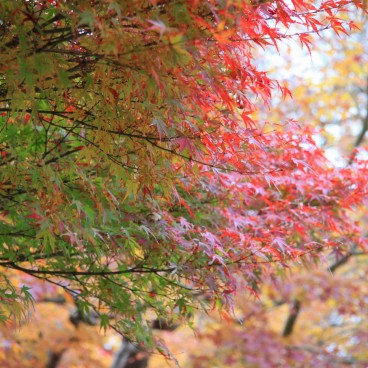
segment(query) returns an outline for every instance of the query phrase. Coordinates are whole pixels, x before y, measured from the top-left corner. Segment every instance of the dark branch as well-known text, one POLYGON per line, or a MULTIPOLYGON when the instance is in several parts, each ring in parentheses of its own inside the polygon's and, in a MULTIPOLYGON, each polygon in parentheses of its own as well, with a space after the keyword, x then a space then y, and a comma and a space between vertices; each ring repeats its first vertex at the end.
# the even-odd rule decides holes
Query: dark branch
POLYGON ((284 337, 290 336, 294 328, 296 320, 299 314, 301 306, 301 302, 297 299, 295 299, 292 304, 290 313, 286 322, 282 335, 284 337))
POLYGON ((43 270, 37 269, 37 270, 21 267, 14 262, 10 261, 8 262, 0 263, 0 266, 4 266, 10 268, 18 270, 31 275, 35 274, 61 276, 102 276, 117 275, 133 273, 154 273, 156 274, 160 272, 171 272, 176 269, 173 267, 164 269, 140 267, 136 267, 130 268, 123 270, 112 271, 108 270, 100 271, 94 271, 58 270, 43 270))
MULTIPOLYGON (((365 135, 368 130, 368 77, 367 75, 366 94, 366 112, 365 117, 362 121, 362 126, 361 131, 355 142, 354 147, 355 148, 359 147, 363 141, 365 137, 365 135)), ((349 165, 351 165, 353 161, 356 154, 354 151, 349 161, 349 165)))

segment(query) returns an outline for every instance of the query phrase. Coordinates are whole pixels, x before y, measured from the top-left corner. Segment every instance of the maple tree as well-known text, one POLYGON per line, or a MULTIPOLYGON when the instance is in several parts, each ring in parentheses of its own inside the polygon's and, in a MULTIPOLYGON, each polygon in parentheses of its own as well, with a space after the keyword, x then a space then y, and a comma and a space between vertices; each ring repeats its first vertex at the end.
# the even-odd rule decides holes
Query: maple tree
MULTIPOLYGON (((286 78, 287 84, 293 89, 294 101, 287 101, 268 112, 268 116, 273 115, 271 119, 282 119, 286 116, 293 116, 323 128, 319 133, 318 140, 334 163, 340 166, 351 165, 356 154, 364 156, 367 148, 357 149, 365 143, 364 139, 368 128, 368 92, 367 78, 368 72, 366 60, 366 41, 367 32, 365 19, 361 18, 357 29, 350 35, 337 36, 336 34, 329 33, 315 45, 314 50, 318 54, 313 58, 315 63, 306 63, 296 68, 291 67, 292 75, 282 75, 282 79, 286 78)), ((339 259, 331 268, 331 272, 350 260, 353 255, 361 253, 354 248, 352 252, 339 259)), ((361 208, 356 213, 351 215, 356 219, 364 215, 365 210, 361 208)), ((362 234, 366 234, 365 228, 362 234)))
MULTIPOLYGON (((338 253, 348 251, 352 244, 364 247, 359 227, 349 216, 349 210, 362 202, 366 194, 366 163, 355 159, 353 167, 339 169, 331 166, 313 140, 311 130, 298 128, 296 124, 267 124, 253 117, 258 102, 270 105, 273 89, 279 89, 285 98, 291 93, 257 66, 253 51, 256 45, 269 49, 291 38, 298 38, 305 47, 310 48, 310 34, 330 28, 337 33, 346 32, 355 25, 342 17, 354 6, 361 7, 363 2, 345 0, 323 1, 316 6, 305 0, 284 1, 61 1, 25 1, 1 1, 0 8, 1 20, 0 27, 2 58, 0 62, 1 162, 1 199, 0 245, 2 319, 21 318, 35 294, 28 278, 40 279, 59 286, 72 295, 82 315, 93 309, 99 315, 101 327, 111 326, 131 338, 147 342, 151 339, 149 314, 173 321, 185 319, 195 310, 230 307, 240 274, 244 288, 255 294, 262 277, 283 268, 288 261, 299 260, 308 263, 327 247, 338 253), (28 276, 20 286, 11 281, 14 273, 28 276)), ((165 354, 165 347, 157 346, 165 354)))
MULTIPOLYGON (((320 264, 310 263, 306 270, 301 267, 291 267, 282 278, 264 278, 260 300, 245 300, 240 296, 236 302, 236 316, 222 323, 214 316, 198 329, 200 350, 188 344, 181 361, 185 367, 227 366, 238 367, 248 366, 262 367, 279 365, 297 367, 315 366, 322 367, 341 367, 349 365, 356 367, 365 367, 367 363, 366 344, 367 340, 366 327, 366 282, 367 256, 361 249, 353 247, 349 253, 334 257, 326 252, 320 264)), ((314 44, 312 60, 295 63, 293 58, 276 61, 273 66, 278 80, 285 80, 292 89, 294 98, 281 104, 274 100, 273 107, 260 113, 274 120, 282 120, 286 117, 295 117, 310 125, 321 125, 326 129, 315 133, 321 145, 328 148, 337 165, 349 165, 357 154, 364 156, 367 144, 365 136, 367 113, 367 64, 360 62, 366 58, 366 24, 362 23, 352 36, 338 36, 330 33, 314 44)), ((354 219, 363 218, 361 222, 366 223, 366 210, 364 206, 355 210, 351 215, 354 219)), ((180 357, 183 352, 179 343, 170 343, 169 348, 180 357)), ((309 57, 297 52, 297 60, 309 57)), ((178 332, 173 341, 181 339, 182 332, 178 332)), ((362 225, 362 235, 366 234, 366 226, 362 225)))

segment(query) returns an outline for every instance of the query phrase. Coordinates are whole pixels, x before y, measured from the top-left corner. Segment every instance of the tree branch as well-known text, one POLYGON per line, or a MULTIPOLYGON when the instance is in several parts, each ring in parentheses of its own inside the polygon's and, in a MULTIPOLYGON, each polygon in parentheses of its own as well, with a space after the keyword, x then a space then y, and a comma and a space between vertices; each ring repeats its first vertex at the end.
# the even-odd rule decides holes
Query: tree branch
POLYGON ((0 266, 4 266, 10 268, 18 270, 31 275, 35 274, 55 276, 100 276, 119 275, 133 273, 152 273, 156 274, 160 272, 171 272, 175 270, 175 267, 166 268, 162 269, 155 268, 137 267, 129 268, 124 270, 110 271, 107 270, 103 271, 81 271, 73 270, 69 271, 65 270, 36 270, 22 267, 18 265, 13 261, 8 262, 0 263, 0 266))
MULTIPOLYGON (((355 142, 354 147, 355 148, 357 148, 363 141, 365 137, 365 135, 368 130, 368 77, 367 75, 366 92, 366 110, 365 117, 366 118, 362 119, 362 126, 361 131, 355 142)), ((353 152, 348 164, 351 165, 356 155, 356 153, 355 151, 353 152)))
MULTIPOLYGON (((286 337, 292 334, 295 325, 302 305, 301 301, 295 298, 290 309, 289 315, 286 321, 283 331, 282 336, 286 337)), ((348 253, 344 256, 342 258, 338 259, 331 265, 326 269, 333 274, 338 268, 347 263, 350 258, 354 255, 355 255, 354 250, 356 247, 354 246, 352 251, 348 253)))
POLYGON ((297 299, 295 299, 292 304, 290 313, 287 319, 282 335, 284 337, 290 336, 292 332, 296 321, 300 311, 301 306, 301 302, 297 299))

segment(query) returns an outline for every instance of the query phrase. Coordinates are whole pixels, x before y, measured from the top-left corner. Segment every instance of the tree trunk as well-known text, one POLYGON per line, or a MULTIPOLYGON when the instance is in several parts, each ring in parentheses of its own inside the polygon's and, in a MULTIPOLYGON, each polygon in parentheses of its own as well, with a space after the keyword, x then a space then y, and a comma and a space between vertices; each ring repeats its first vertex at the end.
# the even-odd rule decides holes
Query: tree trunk
POLYGON ((113 362, 111 368, 148 368, 149 353, 144 350, 140 348, 135 344, 131 342, 127 339, 123 338, 122 344, 119 350, 116 354, 113 362))

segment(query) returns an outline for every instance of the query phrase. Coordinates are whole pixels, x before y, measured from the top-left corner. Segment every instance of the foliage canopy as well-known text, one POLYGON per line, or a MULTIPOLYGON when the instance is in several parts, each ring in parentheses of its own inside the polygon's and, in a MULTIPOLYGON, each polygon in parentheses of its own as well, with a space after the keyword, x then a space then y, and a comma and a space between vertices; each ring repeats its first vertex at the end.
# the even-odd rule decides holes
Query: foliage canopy
POLYGON ((323 1, 317 6, 305 0, 281 1, 191 1, 187 0, 141 1, 6 0, 0 3, 0 30, 2 58, 0 62, 1 161, 0 194, 1 217, 0 222, 1 296, 4 319, 23 313, 20 307, 30 302, 32 296, 27 286, 16 288, 7 275, 12 270, 59 285, 72 294, 82 312, 95 309, 100 315, 102 328, 112 324, 117 330, 146 341, 149 336, 148 309, 160 318, 183 319, 194 309, 229 306, 240 274, 250 292, 256 293, 261 274, 285 267, 287 261, 299 259, 309 262, 324 248, 331 246, 334 252, 342 252, 352 244, 363 245, 357 225, 350 220, 347 212, 366 195, 366 164, 356 160, 353 168, 338 169, 331 166, 311 137, 312 130, 300 130, 294 122, 272 124, 254 120, 253 115, 257 103, 271 104, 273 89, 278 89, 285 98, 290 92, 258 68, 253 56, 254 47, 278 47, 279 42, 295 37, 309 49, 312 35, 328 28, 345 33, 355 25, 339 18, 359 1, 323 1))

